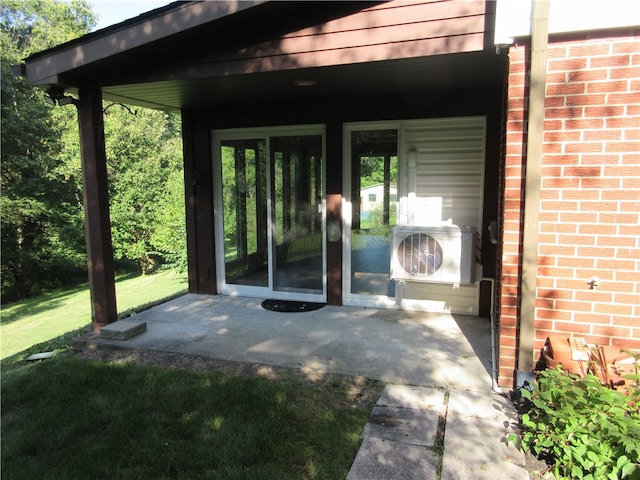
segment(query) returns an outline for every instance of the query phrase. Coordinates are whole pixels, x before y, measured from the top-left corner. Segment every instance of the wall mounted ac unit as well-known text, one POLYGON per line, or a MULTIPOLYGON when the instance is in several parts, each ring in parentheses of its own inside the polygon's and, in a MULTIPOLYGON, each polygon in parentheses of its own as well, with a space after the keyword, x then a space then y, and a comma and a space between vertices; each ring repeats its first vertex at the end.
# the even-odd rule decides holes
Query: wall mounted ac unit
POLYGON ((451 284, 471 284, 475 282, 475 268, 476 228, 472 227, 452 225, 424 226, 403 225, 394 227, 392 235, 391 270, 391 279, 418 282, 444 283, 451 284))

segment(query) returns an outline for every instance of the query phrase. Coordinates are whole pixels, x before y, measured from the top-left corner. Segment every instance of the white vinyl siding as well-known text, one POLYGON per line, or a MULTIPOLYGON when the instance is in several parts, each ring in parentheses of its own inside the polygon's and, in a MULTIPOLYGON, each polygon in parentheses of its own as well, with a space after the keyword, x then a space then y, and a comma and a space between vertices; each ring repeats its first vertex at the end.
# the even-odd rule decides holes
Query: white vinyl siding
MULTIPOLYGON (((441 212, 434 216, 441 221, 461 226, 474 226, 482 236, 482 224, 486 122, 485 117, 459 117, 455 118, 412 120, 404 122, 405 160, 402 171, 403 195, 405 199, 415 194, 416 202, 437 199, 427 204, 441 206, 441 212), (412 154, 415 160, 415 172, 409 165, 412 154)), ((406 282, 402 292, 403 303, 408 307, 425 309, 429 311, 445 311, 461 314, 478 315, 479 301, 479 283, 458 286, 437 284, 406 282)), ((405 212, 404 223, 409 223, 409 212, 405 212)))
MULTIPOLYGON (((484 173, 485 139, 485 117, 461 117, 440 119, 414 120, 405 122, 405 143, 407 152, 416 151, 415 194, 417 198, 442 198, 441 221, 446 222, 451 218, 451 223, 462 226, 475 226, 481 234, 484 173)), ((412 180, 405 178, 406 192, 411 193, 410 184, 412 180)), ((405 175, 409 175, 409 170, 405 169, 405 175)))
MULTIPOLYGON (((484 189, 484 170, 486 127, 485 116, 410 120, 401 120, 394 124, 380 124, 374 123, 346 125, 345 134, 345 164, 344 177, 345 199, 351 198, 351 163, 350 134, 357 129, 381 129, 398 126, 398 182, 397 186, 398 214, 398 225, 433 225, 450 222, 462 226, 474 226, 481 236, 484 189)), ((346 199, 342 211, 347 219, 345 226, 347 230, 344 253, 346 273, 343 277, 344 304, 396 308, 471 315, 479 315, 479 282, 468 285, 459 285, 419 282, 396 282, 396 296, 351 294, 351 261, 352 243, 350 218, 352 204, 346 199)), ((480 279, 482 269, 476 269, 476 280, 480 279)), ((382 272, 380 281, 385 281, 390 277, 382 272)))

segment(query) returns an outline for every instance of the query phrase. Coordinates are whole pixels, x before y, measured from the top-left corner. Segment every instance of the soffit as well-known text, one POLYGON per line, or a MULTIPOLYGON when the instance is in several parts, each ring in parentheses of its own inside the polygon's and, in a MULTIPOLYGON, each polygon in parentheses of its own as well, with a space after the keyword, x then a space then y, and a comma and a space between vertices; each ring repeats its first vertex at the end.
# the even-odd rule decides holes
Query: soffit
POLYGON ((471 52, 467 53, 316 68, 227 76, 223 77, 112 86, 102 88, 105 98, 120 102, 168 110, 178 110, 182 108, 222 108, 233 105, 290 102, 357 96, 371 96, 372 100, 381 95, 407 95, 427 91, 434 93, 466 89, 480 90, 500 88, 503 82, 504 56, 489 52, 471 52), (313 86, 303 87, 295 85, 299 81, 314 81, 313 86))

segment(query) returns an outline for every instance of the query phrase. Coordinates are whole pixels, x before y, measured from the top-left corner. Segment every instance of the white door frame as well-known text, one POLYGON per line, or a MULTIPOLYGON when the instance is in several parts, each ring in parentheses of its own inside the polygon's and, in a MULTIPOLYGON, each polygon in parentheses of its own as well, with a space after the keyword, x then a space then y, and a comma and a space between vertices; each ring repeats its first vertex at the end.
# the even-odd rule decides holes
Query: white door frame
MULTIPOLYGON (((391 129, 398 129, 398 170, 397 195, 400 208, 398 223, 409 221, 404 217, 407 212, 402 211, 402 206, 408 206, 416 195, 415 178, 409 178, 411 174, 409 165, 415 146, 409 145, 410 129, 424 122, 441 122, 445 124, 468 119, 475 120, 482 119, 484 131, 482 142, 482 169, 481 184, 484 191, 484 164, 486 136, 486 116, 460 116, 445 118, 429 118, 392 121, 345 123, 343 127, 343 201, 342 205, 343 219, 343 303, 347 305, 418 310, 437 312, 449 311, 454 313, 473 314, 466 304, 461 307, 457 304, 449 303, 449 298, 469 303, 465 298, 474 297, 476 307, 479 300, 479 276, 477 275, 475 285, 453 286, 431 284, 427 287, 411 282, 395 282, 395 296, 355 294, 351 293, 352 217, 352 197, 351 133, 355 131, 391 129), (425 297, 421 295, 426 287, 431 293, 425 297)), ((481 236, 483 208, 481 195, 477 230, 481 236)))
MULTIPOLYGON (((398 177, 402 179, 403 160, 404 154, 402 146, 404 142, 403 125, 402 121, 374 121, 370 122, 363 122, 345 123, 343 127, 343 197, 342 201, 343 229, 343 273, 342 280, 343 304, 353 306, 370 306, 382 308, 397 308, 395 297, 390 297, 386 295, 368 295, 351 293, 351 278, 352 216, 353 212, 351 198, 352 194, 351 133, 356 131, 397 129, 398 133, 398 177)), ((402 185, 398 181, 397 190, 398 199, 404 194, 402 185)))
POLYGON ((216 279, 219 293, 226 295, 303 301, 326 302, 327 296, 326 241, 326 138, 324 125, 300 125, 254 128, 219 129, 212 131, 214 201, 214 216, 216 279), (297 135, 322 135, 322 195, 321 212, 322 224, 322 294, 275 290, 273 276, 274 261, 273 242, 275 231, 273 212, 273 202, 271 160, 271 155, 269 138, 276 136, 294 136, 297 135), (226 283, 224 240, 222 181, 222 174, 220 149, 222 140, 242 140, 244 139, 264 139, 266 144, 267 166, 267 231, 268 253, 268 287, 234 284, 226 283))

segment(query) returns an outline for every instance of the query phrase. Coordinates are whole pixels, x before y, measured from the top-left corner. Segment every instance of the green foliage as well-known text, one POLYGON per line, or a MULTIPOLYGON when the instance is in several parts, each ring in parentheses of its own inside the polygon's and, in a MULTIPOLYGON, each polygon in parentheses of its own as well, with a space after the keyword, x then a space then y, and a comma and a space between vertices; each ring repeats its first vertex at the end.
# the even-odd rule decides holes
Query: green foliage
POLYGON ((20 59, 30 55, 73 39, 89 32, 97 22, 89 4, 83 0, 60 1, 56 0, 3 0, 0 4, 0 25, 3 37, 3 47, 13 47, 21 54, 20 59))
POLYGON ((110 196, 110 208, 114 257, 118 260, 126 260, 137 264, 143 273, 152 271, 166 259, 171 263, 183 267, 186 263, 186 240, 183 185, 182 178, 182 157, 180 131, 176 126, 176 117, 168 113, 139 108, 133 113, 118 105, 111 105, 105 115, 105 133, 110 196))
POLYGON ((361 228, 366 229, 372 229, 376 232, 384 232, 390 229, 389 225, 395 225, 397 222, 397 202, 391 202, 389 209, 389 222, 387 226, 384 222, 384 206, 380 203, 376 204, 375 208, 369 212, 369 214, 366 219, 361 219, 361 228))
POLYGON ((89 31, 95 20, 86 2, 22 1, 0 2, 0 45, 2 100, 1 122, 2 136, 1 146, 2 270, 2 298, 6 301, 34 293, 43 288, 48 288, 84 277, 84 255, 78 246, 84 244, 78 179, 70 174, 65 165, 69 156, 64 153, 67 146, 63 139, 67 130, 73 130, 77 122, 73 109, 52 109, 45 102, 41 91, 26 84, 25 79, 12 74, 11 67, 32 53, 79 36, 89 31))
MULTIPOLYGON (((374 185, 381 184, 385 181, 384 170, 384 157, 363 157, 360 159, 361 163, 361 188, 365 188, 374 185)), ((389 177, 394 185, 397 183, 398 173, 398 156, 391 156, 390 161, 390 172, 389 177)))
MULTIPOLYGON (((45 102, 43 90, 27 85, 23 77, 13 75, 11 68, 30 55, 88 33, 96 21, 88 3, 82 0, 3 0, 0 4, 0 47, 2 99, 1 195, 2 303, 34 295, 47 290, 86 281, 85 225, 82 200, 82 179, 77 114, 73 107, 52 107, 45 102)), ((184 218, 184 192, 182 184, 182 160, 179 116, 142 109, 133 117, 124 108, 106 106, 105 129, 110 180, 113 239, 116 258, 136 265, 144 272, 166 263, 183 268, 186 264, 186 248, 184 218)))
POLYGON ((186 237, 184 200, 184 181, 182 169, 177 169, 169 173, 164 187, 164 191, 159 200, 157 222, 150 238, 151 244, 159 256, 163 257, 165 263, 181 273, 187 270, 186 237))
POLYGON ((384 170, 384 159, 383 152, 389 155, 390 159, 390 168, 389 177, 394 185, 397 181, 398 175, 398 164, 397 151, 398 133, 395 129, 388 130, 358 131, 352 133, 351 143, 354 155, 360 160, 360 176, 361 188, 385 182, 384 170))
MULTIPOLYGON (((565 374, 561 369, 548 369, 541 372, 538 385, 533 391, 523 390, 523 396, 531 401, 531 410, 522 416, 522 446, 537 455, 548 456, 555 460, 554 474, 557 480, 570 479, 599 480, 604 479, 640 479, 640 390, 637 383, 637 374, 628 396, 602 385, 596 376, 590 375, 583 378, 565 374)), ((511 436, 510 441, 516 442, 520 439, 511 436)))

